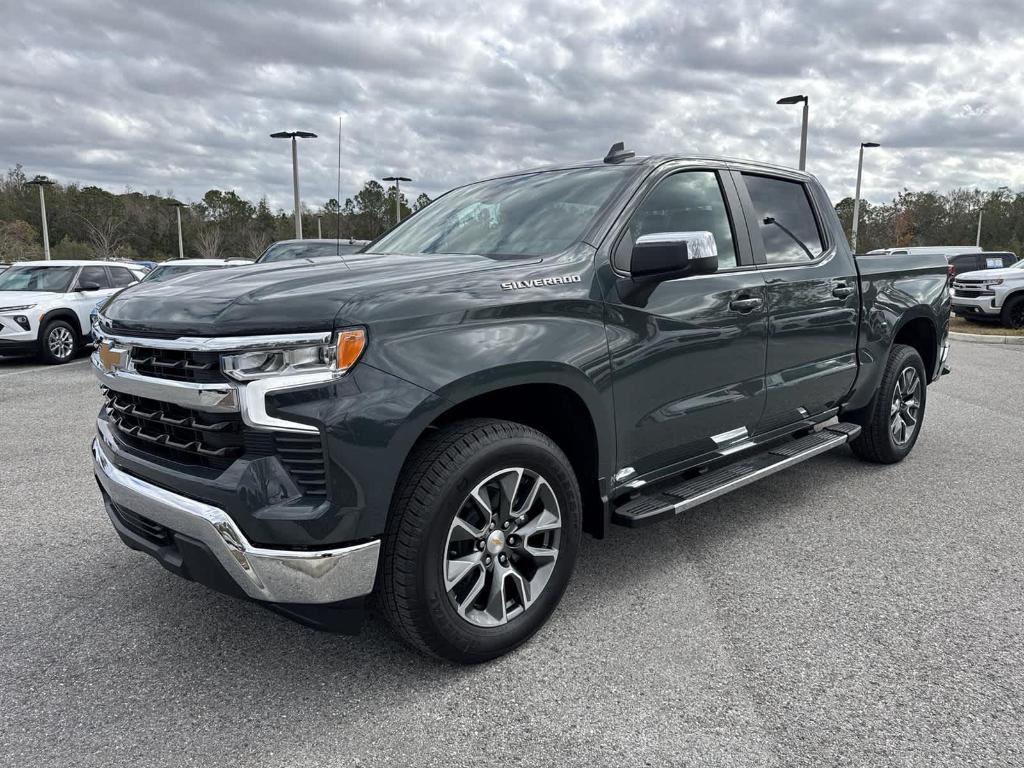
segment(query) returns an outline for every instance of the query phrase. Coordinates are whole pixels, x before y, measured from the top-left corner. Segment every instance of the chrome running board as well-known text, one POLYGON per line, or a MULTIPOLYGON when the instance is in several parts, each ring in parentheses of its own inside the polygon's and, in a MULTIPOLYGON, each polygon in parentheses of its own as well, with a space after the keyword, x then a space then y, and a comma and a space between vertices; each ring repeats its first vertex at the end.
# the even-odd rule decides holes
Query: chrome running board
POLYGON ((673 516, 840 446, 856 438, 861 432, 860 426, 848 423, 836 423, 818 431, 752 455, 745 455, 735 462, 674 485, 663 485, 658 489, 651 489, 617 507, 612 514, 612 522, 630 527, 639 527, 673 516))

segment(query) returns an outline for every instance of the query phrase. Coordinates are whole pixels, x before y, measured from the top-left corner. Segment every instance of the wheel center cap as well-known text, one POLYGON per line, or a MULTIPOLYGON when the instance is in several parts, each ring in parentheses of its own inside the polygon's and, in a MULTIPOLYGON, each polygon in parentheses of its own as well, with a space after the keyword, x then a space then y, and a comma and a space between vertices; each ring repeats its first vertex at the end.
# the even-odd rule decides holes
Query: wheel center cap
POLYGON ((488 536, 486 542, 487 551, 492 555, 496 555, 502 552, 505 547, 505 536, 503 532, 499 530, 494 530, 488 536))

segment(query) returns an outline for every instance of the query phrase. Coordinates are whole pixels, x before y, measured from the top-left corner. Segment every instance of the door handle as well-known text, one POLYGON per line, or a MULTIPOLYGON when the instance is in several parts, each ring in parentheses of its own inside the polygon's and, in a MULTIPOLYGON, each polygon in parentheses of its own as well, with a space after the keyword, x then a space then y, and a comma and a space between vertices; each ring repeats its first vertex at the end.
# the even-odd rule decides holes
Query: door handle
POLYGON ((729 308, 736 312, 743 313, 750 312, 760 307, 763 303, 763 299, 756 297, 746 297, 732 300, 729 305, 729 308))
POLYGON ((845 298, 851 295, 855 292, 855 287, 849 286, 842 282, 838 282, 833 285, 832 294, 833 296, 839 298, 845 298))

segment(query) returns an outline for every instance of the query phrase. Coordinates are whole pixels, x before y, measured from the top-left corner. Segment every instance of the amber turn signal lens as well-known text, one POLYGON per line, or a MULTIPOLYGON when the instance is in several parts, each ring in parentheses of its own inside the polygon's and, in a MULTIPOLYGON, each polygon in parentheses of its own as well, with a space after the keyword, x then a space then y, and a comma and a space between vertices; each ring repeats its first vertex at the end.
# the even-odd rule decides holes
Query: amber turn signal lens
POLYGON ((352 367, 357 361, 365 348, 366 336, 364 329, 351 329, 339 332, 337 343, 337 367, 338 371, 344 371, 352 367))

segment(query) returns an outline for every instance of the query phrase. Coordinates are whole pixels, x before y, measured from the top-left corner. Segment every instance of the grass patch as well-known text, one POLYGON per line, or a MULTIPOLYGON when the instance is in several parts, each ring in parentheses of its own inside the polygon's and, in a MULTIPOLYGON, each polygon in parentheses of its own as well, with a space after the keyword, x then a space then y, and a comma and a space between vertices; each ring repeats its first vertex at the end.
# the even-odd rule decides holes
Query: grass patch
POLYGON ((950 318, 950 330, 954 332, 983 335, 1024 336, 1024 329, 1011 329, 1005 328, 997 323, 981 323, 971 322, 955 316, 950 318))

